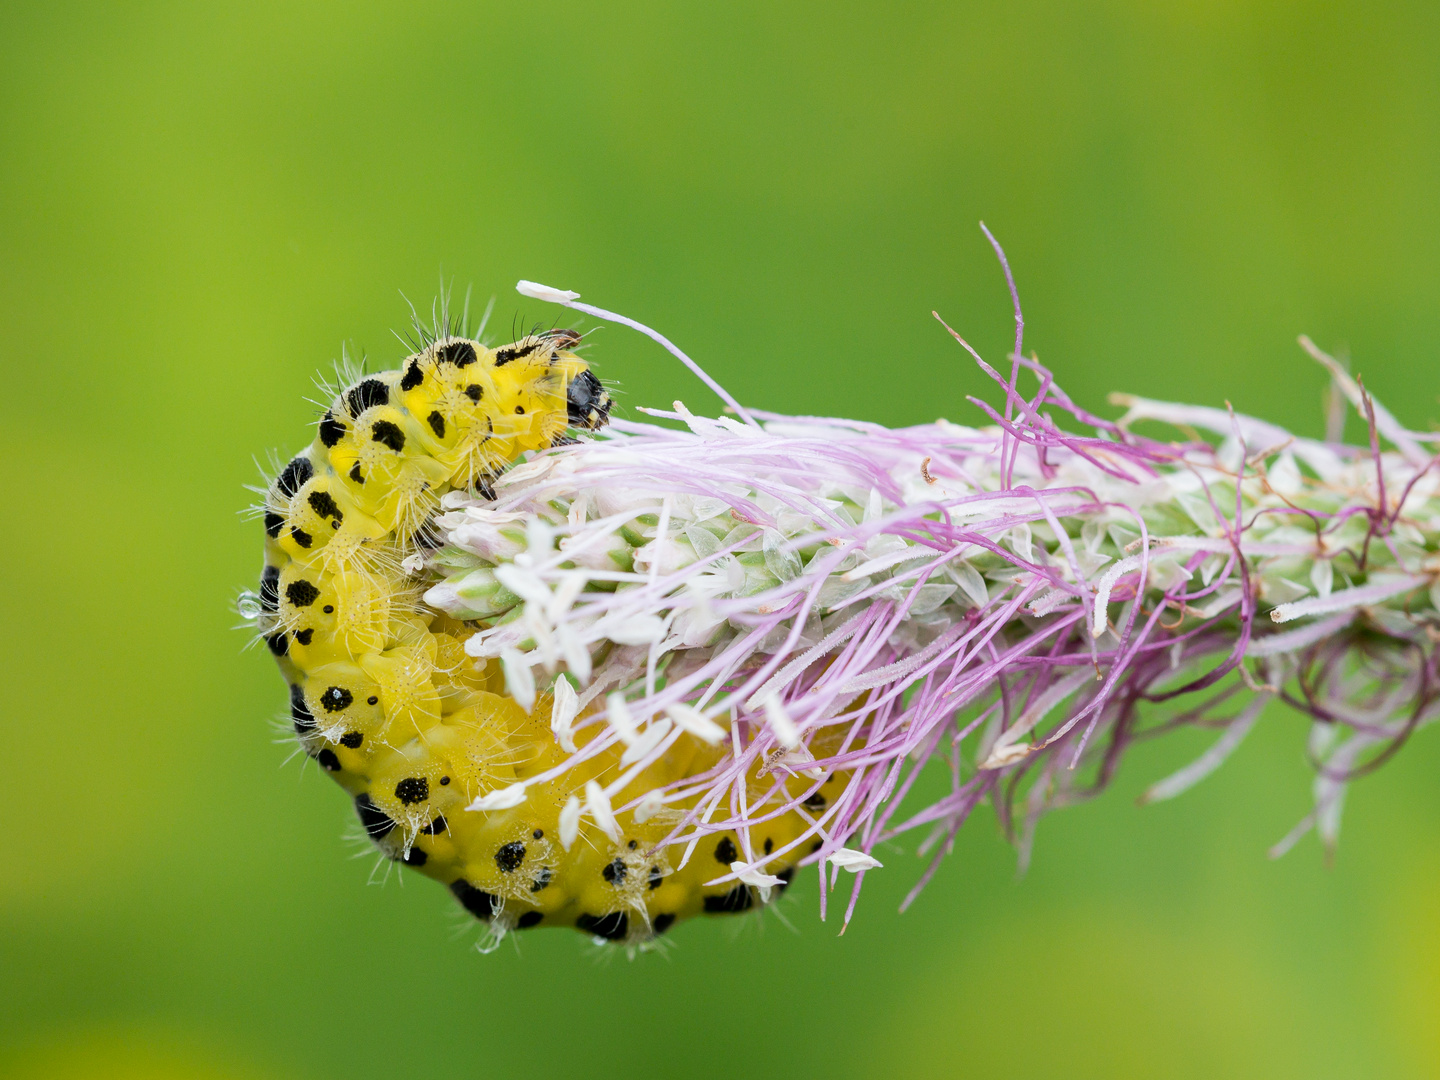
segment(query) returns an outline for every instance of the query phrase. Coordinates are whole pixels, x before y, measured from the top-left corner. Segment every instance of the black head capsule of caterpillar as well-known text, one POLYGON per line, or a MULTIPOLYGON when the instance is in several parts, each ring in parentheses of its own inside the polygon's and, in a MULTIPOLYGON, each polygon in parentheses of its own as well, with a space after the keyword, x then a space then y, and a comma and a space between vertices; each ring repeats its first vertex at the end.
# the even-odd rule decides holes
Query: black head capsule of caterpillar
POLYGON ((612 403, 610 396, 596 377, 587 369, 571 379, 567 388, 567 414, 570 425, 588 430, 594 430, 604 426, 608 421, 612 403))
MULTIPOLYGON (((567 418, 571 426, 588 430, 595 430, 606 425, 613 404, 612 399, 599 380, 587 366, 571 374, 567 381, 566 394, 567 418)), ((538 335, 553 347, 552 362, 558 361, 562 353, 571 351, 583 340, 578 331, 566 328, 556 328, 538 335)))

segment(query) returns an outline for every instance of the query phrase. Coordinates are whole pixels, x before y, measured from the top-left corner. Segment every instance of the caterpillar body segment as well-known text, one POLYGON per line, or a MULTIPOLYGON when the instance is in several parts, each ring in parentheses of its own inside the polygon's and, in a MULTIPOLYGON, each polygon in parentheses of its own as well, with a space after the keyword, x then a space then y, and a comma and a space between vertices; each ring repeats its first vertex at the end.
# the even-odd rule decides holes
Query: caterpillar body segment
MULTIPOLYGON (((498 661, 476 663, 463 646, 485 621, 465 622, 426 607, 419 556, 440 543, 430 520, 451 489, 488 496, 493 478, 521 454, 569 442, 568 430, 596 430, 609 420, 610 395, 573 350, 580 336, 554 329, 493 350, 465 337, 443 336, 405 359, 397 370, 365 375, 337 394, 318 422, 313 443, 284 466, 265 492, 265 559, 255 603, 260 631, 289 685, 289 718, 302 750, 350 794, 361 829, 384 855, 443 883, 467 910, 490 925, 492 941, 507 932, 539 926, 572 926, 610 943, 644 944, 690 915, 738 913, 755 907, 772 892, 732 881, 713 885, 737 860, 784 851, 767 865, 785 884, 810 847, 787 849, 809 824, 792 812, 754 826, 745 837, 730 832, 703 835, 692 845, 661 846, 694 803, 681 800, 642 822, 622 811, 611 834, 590 818, 573 821, 589 780, 612 786, 623 772, 620 747, 592 755, 546 783, 528 784, 522 804, 485 813, 466 809, 477 798, 560 767, 568 760, 549 728, 549 694, 528 714, 507 695, 498 661)), ((616 807, 714 766, 722 752, 686 734, 657 762, 610 794, 616 807)), ((753 807, 775 797, 775 778, 756 773, 750 795, 753 807)), ((844 785, 834 774, 806 806, 820 810, 844 785)), ((816 782, 795 776, 784 783, 796 797, 816 782)))

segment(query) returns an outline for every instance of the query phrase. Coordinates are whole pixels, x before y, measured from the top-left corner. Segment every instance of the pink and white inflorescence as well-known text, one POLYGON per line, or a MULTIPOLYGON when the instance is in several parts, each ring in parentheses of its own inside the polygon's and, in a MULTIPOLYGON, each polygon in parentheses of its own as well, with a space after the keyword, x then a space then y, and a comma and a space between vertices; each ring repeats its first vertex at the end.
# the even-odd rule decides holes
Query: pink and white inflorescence
MULTIPOLYGON (((429 605, 486 626, 466 644, 471 656, 502 660, 510 694, 529 711, 550 690, 554 736, 570 756, 535 785, 623 744, 628 770, 603 793, 611 798, 685 733, 724 739, 729 751, 712 767, 613 806, 642 820, 679 806, 667 844, 680 862, 703 837, 798 811, 809 825, 801 838, 770 857, 817 865, 830 889, 843 869, 856 873, 845 919, 886 844, 918 828, 931 861, 918 893, 975 807, 990 803, 1025 858, 1041 813, 1103 789, 1131 742, 1184 724, 1216 729, 1219 737, 1195 763, 1148 789, 1151 801, 1176 796, 1220 766, 1275 698, 1313 718, 1314 807, 1276 853, 1313 828, 1332 844, 1348 781, 1382 762, 1440 710, 1440 474, 1432 437, 1407 431, 1334 362, 1307 343, 1370 431, 1368 446, 1299 438, 1269 423, 1224 410, 1118 397, 1126 415, 1111 423, 1074 404, 1039 363, 1019 356, 1019 335, 1008 380, 975 356, 1004 397, 981 428, 942 421, 898 430, 855 421, 733 410, 733 418, 644 409, 670 426, 617 420, 597 439, 538 455, 499 478, 493 503, 455 492, 445 497, 444 546, 426 556, 429 605), (849 775, 841 795, 817 811, 780 785, 756 806, 756 770, 796 776, 849 775), (949 777, 942 794, 915 785, 927 769, 949 777)), ((688 360, 656 333, 556 290, 521 283, 526 293, 637 327, 688 360)), ((764 883, 767 857, 748 847, 727 878, 764 883)))

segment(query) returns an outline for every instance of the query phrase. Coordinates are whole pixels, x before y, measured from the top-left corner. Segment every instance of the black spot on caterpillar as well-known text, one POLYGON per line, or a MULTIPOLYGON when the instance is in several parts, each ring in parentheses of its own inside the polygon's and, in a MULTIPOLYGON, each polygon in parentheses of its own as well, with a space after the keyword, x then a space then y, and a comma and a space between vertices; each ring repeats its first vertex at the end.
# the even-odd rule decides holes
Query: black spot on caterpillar
POLYGON ((389 421, 380 420, 373 423, 371 437, 374 442, 380 443, 397 452, 403 451, 405 444, 405 435, 397 425, 389 421))
POLYGON ((458 879, 450 884, 451 891, 466 910, 479 919, 488 920, 494 913, 498 906, 496 896, 477 888, 463 879, 458 879))
POLYGON ((337 527, 339 522, 343 520, 343 514, 336 502, 329 492, 316 490, 310 493, 307 499, 309 505, 319 517, 333 519, 337 527))
POLYGON ((518 344, 497 350, 495 357, 495 366, 500 367, 529 355, 544 343, 541 338, 523 345, 518 344))
POLYGON ((356 811, 363 827, 372 840, 379 840, 388 835, 396 826, 396 822, 377 807, 369 795, 363 793, 355 798, 356 811))
POLYGON ((748 910, 754 903, 753 895, 749 887, 742 883, 738 883, 728 892, 719 896, 705 896, 702 906, 707 913, 721 914, 736 913, 748 910))
POLYGON ((395 785, 395 796, 402 804, 409 805, 427 800, 429 796, 429 787, 428 780, 424 777, 407 777, 395 785))
POLYGON ((613 912, 599 916, 581 913, 576 919, 575 925, 582 930, 609 941, 622 941, 626 939, 628 931, 628 915, 624 912, 613 912))
POLYGON ((314 471, 312 463, 305 457, 296 457, 287 464, 277 477, 275 485, 280 494, 287 499, 293 496, 303 484, 307 482, 313 475, 314 471))
POLYGON ((518 869, 523 863, 526 855, 526 849, 524 844, 518 841, 503 844, 497 851, 494 858, 497 866, 502 872, 511 873, 518 869))
POLYGON ((296 607, 306 607, 312 604, 319 596, 319 591, 313 584, 301 578, 300 580, 293 581, 286 587, 286 596, 289 603, 296 607))
POLYGON ((290 688, 290 705, 292 724, 297 734, 307 734, 315 729, 316 725, 314 717, 305 701, 302 687, 298 684, 293 684, 290 688))
MULTIPOLYGON (((463 368, 476 362, 478 358, 475 346, 469 342, 464 340, 445 344, 437 348, 436 353, 437 363, 449 363, 454 365, 458 368, 463 368)), ((497 367, 500 362, 497 355, 497 367)))
POLYGON ((321 696, 322 707, 328 712, 338 712, 348 707, 353 701, 353 696, 350 691, 338 686, 330 686, 321 696))
POLYGON ((345 394, 347 410, 352 418, 358 419, 361 413, 371 408, 386 405, 389 401, 389 390, 385 383, 372 377, 361 382, 345 394))
POLYGON ((347 431, 346 425, 335 418, 333 412, 327 411, 318 426, 318 435, 323 445, 328 448, 333 448, 345 435, 347 431))
POLYGON ((278 602, 278 591, 279 571, 277 567, 267 565, 262 572, 259 590, 259 594, 262 611, 273 613, 276 609, 278 602))

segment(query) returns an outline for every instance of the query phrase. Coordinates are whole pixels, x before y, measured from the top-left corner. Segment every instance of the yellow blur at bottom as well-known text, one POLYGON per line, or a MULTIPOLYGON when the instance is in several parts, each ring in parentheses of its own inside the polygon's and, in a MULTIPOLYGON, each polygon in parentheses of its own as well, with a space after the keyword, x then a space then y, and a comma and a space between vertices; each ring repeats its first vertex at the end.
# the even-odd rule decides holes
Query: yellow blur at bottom
POLYGON ((252 1065, 226 1061, 227 1054, 222 1048, 195 1043, 168 1033, 101 1030, 65 1031, 63 1042, 38 1044, 0 1062, 0 1074, 11 1080, 279 1080, 291 1074, 264 1070, 252 1065))

